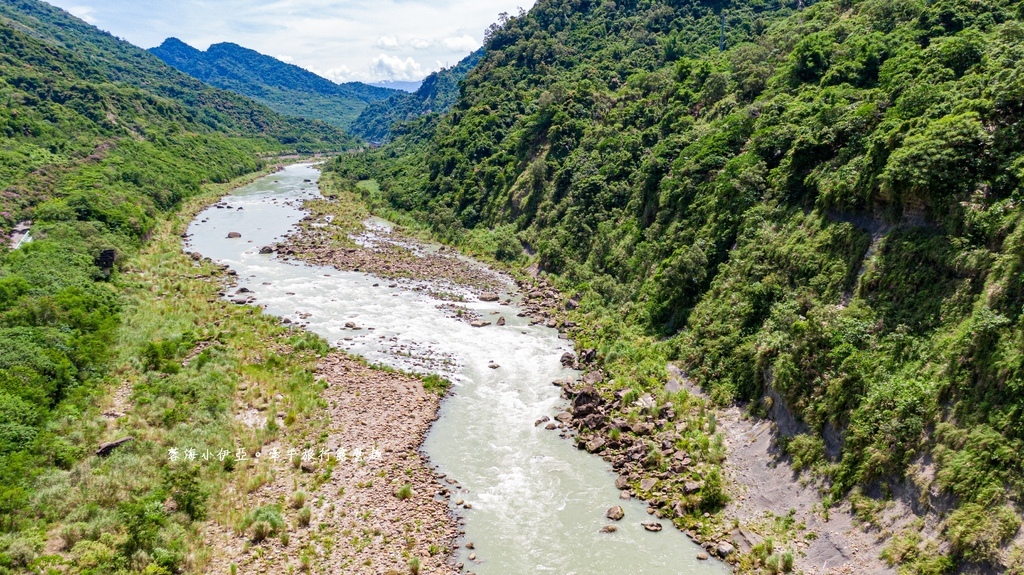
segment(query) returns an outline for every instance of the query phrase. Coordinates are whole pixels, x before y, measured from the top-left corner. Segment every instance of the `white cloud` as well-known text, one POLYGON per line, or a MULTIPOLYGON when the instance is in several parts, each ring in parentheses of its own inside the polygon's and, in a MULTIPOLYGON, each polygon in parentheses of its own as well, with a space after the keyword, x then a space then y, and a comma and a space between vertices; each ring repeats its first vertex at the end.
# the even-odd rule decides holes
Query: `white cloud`
POLYGON ((329 70, 324 75, 334 79, 369 81, 385 80, 419 74, 418 80, 435 69, 434 61, 453 64, 479 46, 483 32, 503 12, 515 13, 519 5, 529 8, 536 0, 138 0, 45 0, 91 22, 101 21, 104 29, 142 47, 156 46, 172 35, 199 49, 205 49, 213 43, 230 42, 270 55, 283 54, 291 57, 290 62, 311 70, 329 70), (391 59, 380 60, 379 54, 389 54, 391 59))
POLYGON ((387 36, 382 36, 377 39, 376 44, 377 48, 392 49, 397 48, 399 44, 397 37, 394 35, 385 35, 387 36))
POLYGON ((464 35, 457 37, 449 37, 442 40, 442 44, 449 50, 453 52, 472 52, 481 46, 481 43, 469 35, 464 35))
POLYGON ((346 66, 342 65, 322 71, 310 67, 309 70, 317 74, 334 82, 339 83, 347 82, 352 80, 352 71, 346 66))
POLYGON ((287 55, 276 55, 278 56, 273 56, 277 59, 284 62, 289 63, 293 63, 295 59, 291 56, 287 55))
POLYGON ((420 64, 410 57, 403 59, 399 57, 381 54, 378 57, 374 58, 371 64, 370 69, 371 76, 382 80, 403 81, 416 81, 424 78, 426 74, 420 64))
POLYGON ((70 6, 66 8, 67 11, 84 21, 90 24, 96 25, 99 21, 95 15, 95 8, 89 6, 79 5, 77 6, 70 6))

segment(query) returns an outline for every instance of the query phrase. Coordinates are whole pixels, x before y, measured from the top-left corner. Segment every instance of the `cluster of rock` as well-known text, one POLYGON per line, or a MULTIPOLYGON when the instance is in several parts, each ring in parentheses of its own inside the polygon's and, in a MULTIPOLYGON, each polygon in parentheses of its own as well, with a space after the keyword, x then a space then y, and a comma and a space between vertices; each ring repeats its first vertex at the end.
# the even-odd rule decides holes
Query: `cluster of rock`
MULTIPOLYGON (((534 278, 530 280, 518 280, 519 287, 524 296, 521 306, 522 310, 518 315, 522 317, 528 317, 532 325, 542 324, 550 328, 558 329, 563 332, 575 328, 576 324, 567 319, 568 312, 577 308, 580 302, 575 298, 564 299, 544 278, 534 278)), ((570 367, 580 367, 577 365, 570 365, 570 367)))
MULTIPOLYGON (((434 251, 413 248, 421 245, 417 239, 405 235, 398 229, 374 229, 372 242, 361 241, 362 236, 356 236, 353 241, 337 240, 337 230, 329 226, 318 227, 311 224, 317 221, 313 216, 307 216, 300 224, 300 231, 290 236, 286 242, 263 247, 260 253, 275 253, 285 257, 293 257, 312 264, 334 267, 343 271, 354 271, 367 273, 389 280, 420 280, 447 284, 454 287, 465 287, 478 291, 499 291, 503 286, 499 276, 493 272, 459 257, 457 251, 444 248, 434 251)), ((442 284, 431 287, 440 294, 442 284)))
MULTIPOLYGON (((226 573, 233 562, 241 573, 286 573, 299 570, 297 549, 311 548, 316 562, 313 573, 347 564, 346 573, 407 573, 410 556, 418 558, 425 573, 453 575, 457 572, 448 562, 448 550, 454 548, 459 529, 444 497, 461 492, 459 485, 433 473, 418 450, 432 422, 436 419, 440 398, 424 389, 421 380, 405 374, 373 369, 360 360, 335 352, 319 360, 316 378, 327 386, 322 393, 325 408, 312 420, 282 427, 281 438, 262 449, 276 448, 285 453, 289 448, 310 446, 332 453, 376 450, 376 455, 338 459, 319 455, 283 466, 271 464, 270 482, 247 496, 249 509, 287 500, 299 489, 313 500, 322 499, 325 505, 309 505, 310 521, 304 526, 295 522, 296 509, 285 509, 290 541, 271 538, 253 545, 249 533, 236 533, 231 526, 210 522, 205 536, 221 551, 206 571, 226 573), (374 533, 367 539, 337 536, 330 546, 322 544, 322 534, 349 533, 374 533), (415 523, 415 533, 407 529, 415 523)), ((251 474, 268 470, 253 467, 251 474)))

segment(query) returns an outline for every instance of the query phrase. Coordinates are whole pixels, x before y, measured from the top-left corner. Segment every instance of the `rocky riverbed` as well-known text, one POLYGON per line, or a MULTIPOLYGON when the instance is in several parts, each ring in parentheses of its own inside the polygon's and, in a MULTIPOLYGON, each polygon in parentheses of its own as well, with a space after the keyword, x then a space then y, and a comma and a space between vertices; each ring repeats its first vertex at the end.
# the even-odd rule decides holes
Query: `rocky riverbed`
POLYGON ((264 453, 314 450, 308 459, 301 455, 277 463, 264 459, 250 469, 250 475, 270 477, 268 482, 248 496, 247 508, 253 509, 276 504, 283 507, 289 535, 257 540, 253 530, 223 525, 207 535, 213 547, 221 551, 208 572, 229 573, 229 565, 236 564, 239 573, 287 573, 293 570, 321 573, 409 573, 414 560, 425 573, 451 574, 457 571, 447 563, 457 534, 457 523, 449 511, 446 496, 456 487, 431 473, 418 449, 438 410, 440 395, 426 391, 420 378, 370 368, 362 361, 336 352, 322 358, 316 376, 324 385, 325 416, 315 426, 286 431, 279 441, 264 448, 264 453), (304 519, 302 509, 310 510, 304 519))

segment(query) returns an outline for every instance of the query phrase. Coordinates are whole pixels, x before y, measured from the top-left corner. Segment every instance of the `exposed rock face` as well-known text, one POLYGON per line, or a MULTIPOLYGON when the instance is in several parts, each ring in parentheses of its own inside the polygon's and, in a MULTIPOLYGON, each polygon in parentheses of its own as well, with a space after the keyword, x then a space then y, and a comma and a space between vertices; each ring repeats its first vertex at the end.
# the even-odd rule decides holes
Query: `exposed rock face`
POLYGON ((114 441, 102 444, 95 452, 97 456, 104 457, 110 454, 116 448, 126 443, 133 441, 134 437, 126 437, 114 441))

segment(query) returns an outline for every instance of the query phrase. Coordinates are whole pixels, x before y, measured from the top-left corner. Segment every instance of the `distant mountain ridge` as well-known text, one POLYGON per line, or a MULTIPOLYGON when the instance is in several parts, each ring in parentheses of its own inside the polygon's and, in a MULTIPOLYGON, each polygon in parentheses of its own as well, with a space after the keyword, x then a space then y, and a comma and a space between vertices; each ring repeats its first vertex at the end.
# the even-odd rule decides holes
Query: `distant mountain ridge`
POLYGON ((373 82, 369 84, 372 86, 398 90, 411 93, 417 91, 424 81, 391 81, 373 82))
POLYGON ((282 114, 322 120, 337 127, 348 128, 368 105, 399 94, 397 90, 377 87, 358 82, 338 84, 302 68, 232 43, 212 44, 205 52, 197 49, 176 38, 168 38, 159 46, 148 50, 171 66, 211 85, 253 98, 282 114))
POLYGON ((445 113, 456 103, 460 93, 460 84, 477 65, 484 56, 484 49, 480 48, 451 68, 443 69, 428 76, 415 92, 395 94, 386 100, 373 103, 364 110, 351 126, 352 132, 373 143, 383 143, 390 139, 393 126, 399 122, 405 122, 432 113, 445 113))

